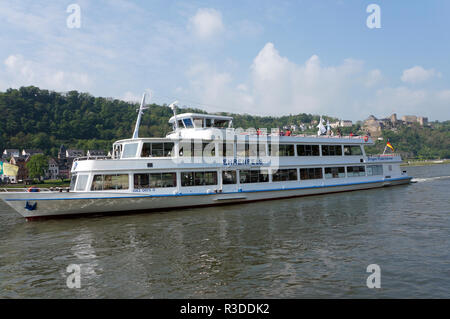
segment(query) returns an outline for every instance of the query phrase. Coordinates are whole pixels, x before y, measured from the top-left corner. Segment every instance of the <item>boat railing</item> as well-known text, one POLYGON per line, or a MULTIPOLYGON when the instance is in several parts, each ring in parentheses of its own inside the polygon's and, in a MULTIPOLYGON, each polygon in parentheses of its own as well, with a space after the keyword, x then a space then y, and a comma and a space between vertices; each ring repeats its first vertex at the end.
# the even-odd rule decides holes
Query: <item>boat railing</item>
POLYGON ((397 153, 391 153, 387 154, 384 154, 368 155, 367 158, 368 161, 383 161, 390 160, 394 161, 397 160, 401 160, 401 155, 397 153))
POLYGON ((89 160, 103 160, 112 159, 112 157, 110 156, 81 156, 83 157, 78 157, 74 159, 74 162, 78 161, 89 160))
MULTIPOLYGON (((367 138, 364 136, 355 136, 357 135, 352 136, 348 135, 344 136, 334 135, 323 135, 303 134, 292 134, 287 136, 287 137, 298 137, 319 138, 329 138, 340 139, 344 138, 349 139, 362 139, 367 138)), ((257 135, 264 136, 285 136, 287 135, 281 135, 278 133, 259 133, 261 134, 255 133, 245 132, 241 132, 240 135, 246 135, 253 136, 257 135)))
POLYGON ((68 188, 63 187, 51 188, 39 188, 35 187, 23 188, 16 188, 10 187, 12 188, 0 188, 0 192, 58 192, 67 191, 68 188))

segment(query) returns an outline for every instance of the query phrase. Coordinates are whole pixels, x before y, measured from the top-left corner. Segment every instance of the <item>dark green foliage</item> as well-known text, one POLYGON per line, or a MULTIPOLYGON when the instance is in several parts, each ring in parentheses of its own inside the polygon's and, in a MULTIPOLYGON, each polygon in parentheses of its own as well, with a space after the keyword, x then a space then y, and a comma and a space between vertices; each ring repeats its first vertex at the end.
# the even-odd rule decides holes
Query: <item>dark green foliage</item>
MULTIPOLYGON (((111 150, 112 141, 131 137, 136 119, 138 105, 111 98, 94 97, 86 93, 81 93, 73 91, 63 94, 37 88, 31 86, 18 89, 9 89, 5 92, 0 92, 0 114, 2 114, 2 125, 0 125, 0 149, 9 148, 33 148, 42 149, 46 154, 55 156, 60 145, 64 144, 67 148, 111 150)), ((168 106, 150 105, 151 111, 144 114, 139 135, 148 137, 163 136, 170 130, 167 120, 173 115, 168 106)), ((187 112, 196 110, 186 109, 187 112)))
MULTIPOLYGON (((56 156, 60 145, 64 144, 67 148, 110 150, 113 142, 118 139, 131 138, 137 115, 138 104, 126 102, 112 98, 94 97, 89 94, 72 91, 65 93, 58 93, 31 86, 18 89, 9 89, 5 92, 0 92, 0 113, 2 117, 0 128, 0 150, 7 148, 26 148, 41 149, 48 155, 56 156)), ((432 123, 432 128, 415 126, 399 128, 398 132, 384 131, 383 136, 390 139, 397 151, 409 157, 424 158, 450 158, 450 121, 440 123, 432 123)), ((233 126, 245 128, 281 128, 286 125, 305 123, 319 120, 319 115, 302 114, 277 117, 222 113, 222 115, 230 115, 234 117, 233 126)), ((153 104, 143 116, 140 129, 140 136, 149 137, 165 136, 171 129, 167 120, 172 116, 172 112, 168 106, 153 104)), ((369 152, 382 152, 386 141, 378 141, 375 146, 368 148, 369 152)), ((340 129, 343 134, 357 133, 361 126, 358 122, 354 127, 340 129)), ((192 112, 207 113, 197 109, 187 108, 178 113, 192 112)), ((337 119, 329 117, 323 118, 333 124, 337 119)), ((306 132, 314 134, 317 130, 315 126, 306 132)))
POLYGON ((43 177, 45 173, 45 169, 48 168, 48 161, 47 156, 46 156, 42 154, 37 154, 32 156, 26 164, 26 166, 28 170, 29 177, 34 178, 38 178, 43 177))
POLYGON ((401 153, 404 158, 431 159, 443 159, 450 158, 450 121, 446 121, 439 123, 432 123, 430 127, 422 127, 417 124, 416 125, 400 127, 397 131, 383 130, 383 141, 377 141, 375 145, 371 147, 366 147, 366 152, 373 154, 376 153, 382 153, 386 144, 387 140, 389 140, 395 149, 395 152, 401 153))

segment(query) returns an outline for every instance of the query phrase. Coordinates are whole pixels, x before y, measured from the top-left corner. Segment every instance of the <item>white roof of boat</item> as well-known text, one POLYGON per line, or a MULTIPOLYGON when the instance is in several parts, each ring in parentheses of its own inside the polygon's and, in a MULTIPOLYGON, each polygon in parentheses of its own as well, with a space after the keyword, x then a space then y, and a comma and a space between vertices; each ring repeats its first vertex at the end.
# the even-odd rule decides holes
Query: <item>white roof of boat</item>
MULTIPOLYGON (((183 114, 178 114, 176 115, 177 119, 178 120, 186 118, 204 118, 222 120, 232 120, 233 118, 229 116, 216 115, 212 114, 189 113, 188 113, 181 113, 183 114)), ((175 116, 173 116, 169 119, 169 123, 173 123, 174 121, 175 116)))

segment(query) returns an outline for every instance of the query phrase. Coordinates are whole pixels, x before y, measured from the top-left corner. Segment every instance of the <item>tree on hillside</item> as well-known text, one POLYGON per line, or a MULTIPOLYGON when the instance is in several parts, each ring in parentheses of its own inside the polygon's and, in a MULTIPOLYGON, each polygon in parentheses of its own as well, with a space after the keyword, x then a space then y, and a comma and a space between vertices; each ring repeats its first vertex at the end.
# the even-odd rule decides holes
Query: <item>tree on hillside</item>
POLYGON ((37 154, 32 156, 26 164, 29 173, 29 177, 34 178, 40 178, 40 177, 45 175, 45 171, 48 166, 48 161, 46 156, 42 154, 37 154))

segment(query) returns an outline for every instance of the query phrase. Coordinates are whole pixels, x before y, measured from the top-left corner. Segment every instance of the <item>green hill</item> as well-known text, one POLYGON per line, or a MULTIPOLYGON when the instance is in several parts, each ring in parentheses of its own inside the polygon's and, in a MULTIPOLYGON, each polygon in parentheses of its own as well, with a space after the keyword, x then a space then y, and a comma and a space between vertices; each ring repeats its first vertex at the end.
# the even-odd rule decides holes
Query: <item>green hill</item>
MULTIPOLYGON (((138 104, 130 103, 116 99, 99 97, 94 97, 87 93, 80 93, 76 91, 61 93, 45 90, 31 86, 18 89, 9 89, 5 92, 0 92, 0 114, 2 114, 2 122, 0 126, 0 149, 11 148, 26 148, 41 149, 48 155, 55 156, 62 143, 68 148, 85 149, 102 149, 106 151, 110 150, 113 141, 124 138, 131 137, 136 119, 138 104)), ((396 133, 388 131, 382 133, 402 152, 410 157, 435 158, 450 158, 450 120, 442 123, 435 123, 433 128, 426 128, 414 127, 401 129, 396 133)), ((222 113, 233 116, 234 127, 273 128, 292 124, 309 123, 313 120, 319 120, 319 115, 302 114, 277 117, 222 113)), ((149 111, 144 114, 140 131, 140 136, 156 137, 163 136, 171 130, 167 122, 173 113, 168 106, 152 104, 149 111)), ((385 142, 380 142, 375 146, 369 150, 375 152, 382 151, 385 142)), ((184 108, 182 112, 207 113, 202 110, 191 108, 184 108)), ((352 129, 345 128, 344 133, 350 131, 357 132, 361 126, 355 125, 352 129)), ((336 118, 324 117, 332 122, 336 118)), ((315 128, 308 132, 316 132, 315 128)))

